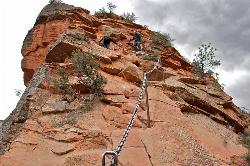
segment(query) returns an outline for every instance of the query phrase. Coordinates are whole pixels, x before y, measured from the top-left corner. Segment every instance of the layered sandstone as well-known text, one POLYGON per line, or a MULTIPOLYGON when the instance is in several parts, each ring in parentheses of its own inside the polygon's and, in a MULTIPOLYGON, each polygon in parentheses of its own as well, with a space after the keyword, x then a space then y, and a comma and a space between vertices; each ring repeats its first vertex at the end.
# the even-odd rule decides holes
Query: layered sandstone
MULTIPOLYGON (((160 59, 160 63, 148 76, 149 109, 151 116, 151 128, 147 128, 146 102, 144 98, 139 110, 138 115, 119 159, 119 165, 162 165, 225 165, 236 164, 234 159, 242 156, 247 153, 247 149, 241 144, 239 133, 243 132, 247 125, 245 117, 233 103, 232 98, 215 85, 213 79, 209 76, 202 78, 195 75, 191 70, 191 66, 174 47, 155 47, 152 38, 153 32, 140 25, 128 23, 120 19, 100 19, 90 15, 88 10, 65 4, 51 4, 44 7, 38 17, 34 26, 28 33, 23 44, 22 53, 23 57, 22 66, 24 73, 24 82, 27 88, 13 113, 3 122, 0 132, 0 165, 20 166, 41 165, 61 165, 65 166, 78 165, 101 165, 101 153, 107 150, 115 149, 126 127, 140 92, 140 85, 143 78, 143 72, 151 70, 156 63, 155 60, 145 60, 145 56, 154 56, 160 59), (76 49, 80 49, 85 52, 89 52, 97 59, 101 69, 101 74, 108 80, 103 89, 105 95, 103 99, 92 101, 91 110, 86 109, 83 100, 77 99, 72 102, 63 101, 63 97, 55 91, 51 80, 59 66, 64 66, 69 72, 73 69, 70 61, 71 53, 76 49), (133 36, 135 30, 139 30, 144 37, 143 52, 135 53, 129 41, 133 36), (105 34, 109 34, 119 45, 112 44, 110 49, 106 49, 100 46, 99 41, 105 34)), ((89 91, 79 84, 76 76, 70 75, 71 86, 79 90, 82 96, 88 95, 89 91)))

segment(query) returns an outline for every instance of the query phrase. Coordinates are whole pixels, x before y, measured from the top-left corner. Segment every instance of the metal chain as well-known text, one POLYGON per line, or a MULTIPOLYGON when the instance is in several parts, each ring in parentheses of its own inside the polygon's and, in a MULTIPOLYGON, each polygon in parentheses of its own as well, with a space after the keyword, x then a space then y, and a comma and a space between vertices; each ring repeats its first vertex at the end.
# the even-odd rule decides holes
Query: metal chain
POLYGON ((154 70, 159 66, 160 62, 160 58, 158 58, 158 60, 156 64, 155 63, 153 69, 152 69, 149 71, 144 73, 144 76, 142 85, 140 95, 139 94, 138 99, 133 113, 132 114, 131 118, 128 125, 120 142, 117 147, 118 148, 114 151, 116 151, 117 155, 120 155, 120 153, 123 147, 128 136, 128 134, 132 126, 133 122, 136 117, 138 110, 139 106, 141 103, 143 97, 143 93, 144 94, 147 83, 147 74, 151 73, 154 70))
POLYGON ((139 107, 139 106, 141 103, 143 96, 143 95, 145 91, 147 80, 147 73, 144 73, 144 77, 141 89, 140 96, 139 94, 138 98, 135 108, 133 112, 130 120, 126 129, 122 138, 115 151, 119 157, 121 150, 122 150, 126 140, 127 140, 130 129, 131 131, 132 126, 137 114, 139 107))
MULTIPOLYGON (((140 94, 138 97, 137 102, 135 106, 135 108, 133 112, 127 127, 124 133, 122 138, 119 143, 117 147, 114 151, 117 155, 117 158, 120 154, 120 153, 122 150, 128 137, 128 135, 132 127, 134 121, 137 115, 138 109, 139 111, 139 106, 141 103, 143 97, 143 93, 144 94, 147 82, 147 74, 145 71, 143 81, 140 94)), ((111 162, 111 166, 117 166, 113 163, 115 163, 115 159, 113 155, 111 162)))
MULTIPOLYGON (((135 106, 135 108, 133 112, 127 127, 124 133, 122 138, 119 143, 117 147, 113 152, 118 156, 116 156, 117 158, 120 154, 123 148, 128 137, 128 135, 132 127, 134 121, 137 115, 137 113, 139 109, 139 105, 141 104, 143 96, 145 92, 145 88, 147 88, 147 74, 151 73, 152 72, 158 67, 161 62, 160 61, 160 57, 155 65, 154 65, 153 69, 147 72, 144 72, 143 82, 142 83, 140 95, 138 97, 137 102, 135 106)), ((111 162, 111 166, 116 166, 115 162, 115 158, 113 155, 111 162)))

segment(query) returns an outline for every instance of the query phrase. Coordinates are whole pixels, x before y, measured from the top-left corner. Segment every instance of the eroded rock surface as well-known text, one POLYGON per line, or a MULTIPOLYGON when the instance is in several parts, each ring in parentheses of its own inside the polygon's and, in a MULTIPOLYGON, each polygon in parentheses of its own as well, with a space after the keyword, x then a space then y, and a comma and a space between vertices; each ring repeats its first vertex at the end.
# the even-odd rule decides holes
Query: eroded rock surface
MULTIPOLYGON (((247 149, 241 144, 241 138, 239 133, 243 132, 248 127, 246 119, 237 106, 233 104, 231 97, 214 85, 213 79, 208 76, 203 78, 199 77, 192 73, 191 66, 174 47, 158 48, 152 46, 152 31, 140 25, 128 23, 121 19, 100 19, 89 14, 88 10, 61 3, 46 5, 39 15, 34 26, 28 33, 24 41, 22 51, 23 58, 22 63, 22 68, 24 72, 24 82, 27 87, 16 108, 6 120, 0 123, 0 165, 23 166, 35 165, 39 166, 50 165, 60 166, 84 165, 101 165, 101 154, 107 150, 115 149, 122 136, 133 111, 140 91, 140 85, 143 79, 143 72, 155 68, 148 76, 148 85, 149 107, 151 118, 151 128, 147 128, 147 121, 146 102, 144 98, 139 108, 139 112, 124 148, 119 157, 119 165, 130 165, 143 166, 147 165, 162 166, 190 165, 223 166, 246 163, 241 157, 247 153, 247 149), (100 72, 107 80, 107 84, 103 87, 104 97, 98 100, 94 100, 90 97, 88 106, 80 97, 70 102, 64 100, 64 96, 60 95, 55 88, 52 81, 58 68, 63 66, 70 74, 74 70, 70 58, 72 53, 76 48, 92 54, 100 65, 100 72), (133 36, 134 30, 139 30, 143 36, 144 42, 143 53, 134 53, 132 45, 129 41, 133 36), (119 45, 111 44, 111 49, 106 49, 100 46, 99 41, 105 34, 110 34, 119 45), (149 55, 154 58, 144 58, 149 55), (160 60, 158 65, 156 57, 160 60)), ((80 96, 91 96, 88 89, 81 83, 76 75, 70 75, 70 85, 79 92, 80 96)))

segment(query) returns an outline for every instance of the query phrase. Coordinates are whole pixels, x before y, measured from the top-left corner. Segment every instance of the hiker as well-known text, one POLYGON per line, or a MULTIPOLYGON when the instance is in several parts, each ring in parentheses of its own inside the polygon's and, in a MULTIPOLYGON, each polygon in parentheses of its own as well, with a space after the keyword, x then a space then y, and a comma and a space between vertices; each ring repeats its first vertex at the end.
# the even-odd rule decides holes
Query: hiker
POLYGON ((134 50, 137 51, 141 51, 142 38, 140 33, 137 31, 136 31, 134 35, 134 37, 129 41, 133 41, 134 39, 134 50))
POLYGON ((117 43, 108 35, 109 36, 105 36, 99 41, 102 42, 102 46, 105 48, 109 49, 110 43, 111 42, 115 43, 117 46, 117 43))

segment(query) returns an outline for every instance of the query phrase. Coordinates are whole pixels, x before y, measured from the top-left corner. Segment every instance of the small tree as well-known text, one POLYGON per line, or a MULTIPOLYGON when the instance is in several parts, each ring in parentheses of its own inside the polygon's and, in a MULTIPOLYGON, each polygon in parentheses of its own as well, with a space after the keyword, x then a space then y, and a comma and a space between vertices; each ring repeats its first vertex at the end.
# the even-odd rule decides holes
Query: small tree
POLYGON ((97 70, 99 69, 99 65, 96 63, 95 59, 92 54, 85 52, 80 51, 82 50, 77 49, 72 53, 72 57, 71 60, 73 64, 75 67, 77 74, 80 79, 82 84, 86 85, 90 90, 90 92, 96 96, 102 96, 103 94, 102 86, 106 83, 106 79, 99 74, 97 70))
POLYGON ((108 9, 111 15, 112 12, 113 14, 113 11, 118 7, 111 2, 108 2, 107 5, 108 9))
POLYGON ((215 59, 215 52, 217 49, 212 46, 211 47, 211 43, 207 44, 202 44, 199 48, 199 53, 194 55, 196 56, 195 57, 192 63, 194 68, 194 71, 197 73, 204 74, 204 73, 208 74, 213 75, 215 67, 220 65, 221 64, 220 61, 215 59))
POLYGON ((131 13, 130 13, 126 12, 128 13, 123 13, 122 17, 123 16, 125 20, 126 21, 130 23, 134 23, 137 19, 137 18, 133 12, 131 13))

